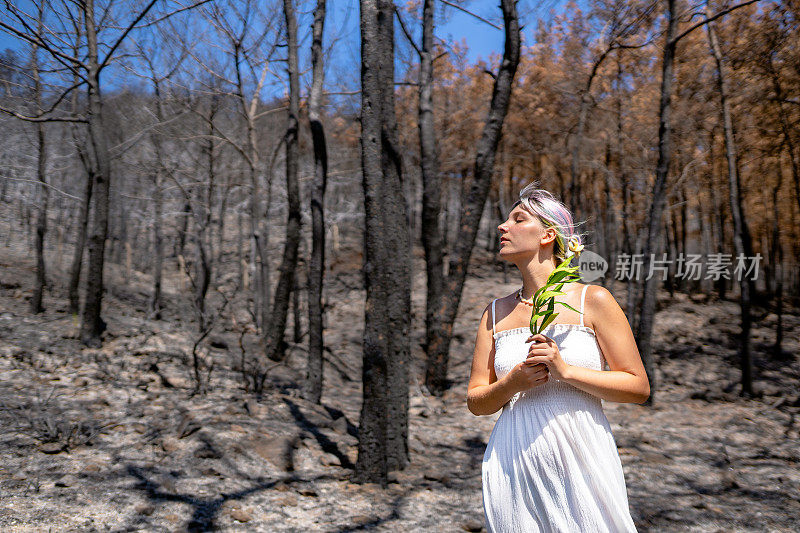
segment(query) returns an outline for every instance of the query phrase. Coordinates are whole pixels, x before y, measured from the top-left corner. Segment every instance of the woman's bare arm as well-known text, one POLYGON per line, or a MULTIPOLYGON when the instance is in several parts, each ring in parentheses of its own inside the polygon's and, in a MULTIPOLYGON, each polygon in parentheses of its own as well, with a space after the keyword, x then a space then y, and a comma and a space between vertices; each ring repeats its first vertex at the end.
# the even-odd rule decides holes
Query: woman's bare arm
POLYGON ((610 371, 601 371, 570 365, 565 376, 565 381, 582 390, 605 400, 623 403, 643 403, 650 397, 650 388, 647 376, 632 332, 628 320, 612 294, 603 286, 591 286, 587 290, 584 323, 587 316, 601 317, 591 322, 597 339, 610 371))
POLYGON ((490 306, 486 307, 482 316, 477 334, 467 395, 467 405, 469 410, 477 416, 493 414, 503 407, 516 392, 512 384, 508 378, 510 374, 499 380, 494 371, 494 343, 491 326, 489 324, 490 306))

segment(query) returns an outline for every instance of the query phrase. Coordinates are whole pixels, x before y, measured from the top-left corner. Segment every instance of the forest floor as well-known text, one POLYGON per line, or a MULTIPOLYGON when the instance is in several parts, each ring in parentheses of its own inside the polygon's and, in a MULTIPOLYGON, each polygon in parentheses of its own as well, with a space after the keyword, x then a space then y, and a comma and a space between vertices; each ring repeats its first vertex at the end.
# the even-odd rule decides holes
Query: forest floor
MULTIPOLYGON (((207 346, 215 362, 208 393, 191 396, 190 354, 196 333, 187 314, 188 300, 167 280, 168 309, 162 321, 145 319, 149 278, 136 272, 126 283, 119 267, 109 264, 103 315, 108 324, 102 349, 88 349, 79 344, 77 321, 67 313, 62 279, 45 295, 46 313, 30 315, 33 262, 28 254, 1 247, 0 256, 0 530, 5 531, 386 531, 482 531, 481 460, 497 415, 476 417, 466 409, 465 398, 477 325, 485 305, 517 288, 516 273, 510 270, 507 283, 487 252, 476 249, 456 325, 449 372, 454 385, 442 398, 430 397, 421 388, 425 277, 421 255, 415 255, 412 344, 414 368, 410 393, 410 466, 392 475, 388 487, 352 484, 347 478, 356 459, 357 429, 361 400, 361 345, 364 293, 360 286, 361 257, 340 260, 327 281, 328 314, 325 340, 328 347, 322 407, 302 400, 297 387, 304 374, 306 337, 291 345, 287 363, 271 369, 261 401, 241 386, 239 335, 231 323, 221 321, 207 346)), ((800 529, 800 314, 796 308, 784 316, 786 355, 780 360, 769 355, 777 317, 769 313, 755 324, 752 339, 757 399, 741 399, 736 354, 738 307, 735 301, 694 302, 682 294, 660 295, 654 335, 659 383, 653 407, 604 402, 623 464, 632 515, 639 531, 796 531, 800 529)), ((625 289, 611 289, 622 303, 625 289)))

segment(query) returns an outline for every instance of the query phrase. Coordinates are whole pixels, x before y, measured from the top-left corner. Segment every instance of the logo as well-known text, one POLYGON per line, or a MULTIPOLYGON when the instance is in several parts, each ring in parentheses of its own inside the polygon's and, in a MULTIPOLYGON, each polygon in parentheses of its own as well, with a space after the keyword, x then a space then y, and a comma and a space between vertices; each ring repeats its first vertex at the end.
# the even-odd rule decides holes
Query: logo
POLYGON ((589 250, 585 250, 578 256, 578 262, 579 270, 582 280, 586 282, 591 282, 603 277, 608 270, 608 263, 603 257, 589 250))

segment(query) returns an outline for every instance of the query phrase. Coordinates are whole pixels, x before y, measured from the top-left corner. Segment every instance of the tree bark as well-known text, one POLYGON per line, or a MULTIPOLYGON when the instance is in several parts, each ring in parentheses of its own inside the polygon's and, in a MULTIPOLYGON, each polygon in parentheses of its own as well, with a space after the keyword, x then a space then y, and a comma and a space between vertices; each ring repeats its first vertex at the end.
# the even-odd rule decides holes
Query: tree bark
POLYGON ((185 246, 187 233, 189 228, 189 222, 191 215, 191 206, 189 201, 187 200, 184 204, 182 212, 180 216, 180 226, 178 230, 177 242, 174 253, 176 257, 184 255, 185 246))
POLYGON ((423 7, 423 27, 420 60, 418 118, 419 129, 421 169, 423 184, 423 201, 421 238, 425 254, 427 283, 426 298, 426 336, 423 348, 426 352, 436 341, 435 336, 441 329, 439 312, 441 308, 444 274, 443 268, 444 262, 443 252, 445 245, 439 222, 441 210, 441 180, 434 122, 433 86, 434 8, 434 0, 425 0, 423 7))
POLYGON ((85 0, 83 13, 87 42, 88 113, 89 136, 97 167, 94 189, 94 216, 88 241, 89 255, 81 329, 81 339, 84 344, 91 347, 98 347, 102 344, 100 336, 107 326, 101 318, 101 308, 104 288, 103 277, 105 244, 108 233, 109 207, 109 193, 111 177, 110 158, 107 145, 107 137, 104 126, 100 79, 100 67, 98 59, 98 46, 95 23, 94 0, 85 0))
POLYGON ((286 160, 286 181, 288 212, 285 244, 269 322, 264 332, 266 354, 269 359, 275 361, 283 361, 286 355, 286 345, 284 337, 291 293, 293 289, 296 274, 301 224, 300 198, 297 174, 299 153, 298 140, 299 114, 299 83, 297 25, 293 0, 283 0, 284 12, 287 32, 288 52, 289 101, 288 123, 285 138, 286 160))
MULTIPOLYGON (((49 198, 49 190, 47 186, 46 166, 47 162, 46 142, 44 124, 40 121, 36 126, 38 154, 37 161, 37 178, 40 184, 39 190, 40 200, 37 218, 35 250, 36 248, 36 268, 34 289, 30 304, 31 313, 36 314, 44 312, 43 297, 46 282, 46 270, 44 252, 45 237, 47 230, 47 222, 49 198)), ((32 73, 34 81, 34 95, 37 113, 41 113, 42 107, 42 86, 40 74, 38 55, 38 46, 34 45, 32 49, 32 73)), ((43 25, 44 7, 40 4, 38 16, 38 31, 42 33, 43 25)))
POLYGON ((162 281, 164 248, 163 244, 162 219, 163 206, 161 170, 160 168, 155 171, 153 178, 153 182, 154 188, 153 192, 154 200, 153 205, 154 209, 153 216, 154 261, 153 266, 153 291, 150 303, 150 312, 152 317, 156 320, 161 320, 162 300, 162 281))
POLYGON ((79 314, 79 288, 83 257, 86 244, 87 231, 94 181, 94 172, 86 157, 81 157, 86 171, 83 200, 79 210, 75 241, 72 264, 70 270, 70 274, 68 290, 69 312, 75 315, 79 314))
POLYGON ((47 223, 49 196, 46 178, 46 148, 44 127, 42 123, 37 123, 37 133, 38 154, 37 167, 37 177, 40 184, 40 202, 37 217, 35 249, 36 253, 36 262, 35 283, 30 308, 32 313, 37 314, 44 311, 43 300, 44 289, 47 283, 44 253, 44 245, 47 228, 47 223))
POLYGON ((206 187, 204 193, 198 186, 196 201, 191 209, 195 224, 194 238, 195 242, 194 283, 194 302, 198 326, 198 331, 201 335, 206 331, 208 320, 206 309, 206 297, 213 277, 214 267, 213 237, 211 225, 211 218, 216 179, 216 142, 213 137, 215 130, 215 120, 221 104, 218 94, 212 94, 209 99, 209 114, 207 118, 207 139, 201 150, 206 159, 206 187))
MULTIPOLYGON (((738 175, 736 145, 728 95, 727 80, 724 73, 722 53, 712 23, 708 22, 706 26, 711 52, 717 66, 717 85, 720 97, 722 118, 723 122, 730 195, 730 205, 734 228, 734 246, 737 257, 744 256, 746 261, 753 256, 750 233, 741 200, 740 182, 738 175)), ((742 275, 739 280, 740 290, 741 325, 740 340, 738 344, 740 364, 742 373, 742 395, 753 396, 753 371, 750 336, 752 323, 751 310, 751 296, 754 292, 754 284, 752 279, 742 275)), ((706 7, 706 16, 710 18, 710 12, 706 7)))
POLYGON ((772 54, 767 54, 767 65, 772 81, 778 108, 777 110, 780 120, 783 137, 788 149, 788 153, 791 166, 795 198, 800 210, 800 164, 791 134, 791 127, 788 120, 786 111, 784 109, 784 103, 786 96, 777 71, 774 66, 772 54))
POLYGON ((426 347, 427 362, 425 383, 428 391, 440 397, 448 387, 447 374, 449 346, 466 276, 480 221, 492 179, 495 156, 502 132, 502 126, 508 110, 512 87, 520 57, 520 29, 515 0, 501 0, 501 8, 503 13, 505 33, 504 53, 500 68, 495 80, 489 113, 478 143, 472 181, 461 207, 459 226, 459 237, 453 244, 448 260, 449 264, 443 291, 450 297, 440 300, 439 309, 433 313, 435 320, 432 332, 425 333, 429 343, 426 347))
MULTIPOLYGON (((153 173, 153 290, 150 302, 150 314, 153 319, 160 320, 162 308, 162 284, 164 249, 162 225, 163 204, 162 181, 162 170, 164 163, 161 139, 158 132, 151 134, 151 142, 154 148, 157 167, 153 173)), ((155 105, 158 122, 163 122, 165 118, 160 83, 154 68, 150 67, 156 101, 155 105)))
POLYGON ((394 114, 394 79, 393 2, 384 0, 361 0, 360 21, 362 50, 361 89, 361 154, 365 203, 364 262, 363 268, 366 293, 362 375, 363 400, 359 423, 359 452, 353 479, 358 482, 376 482, 386 487, 388 470, 404 468, 408 462, 408 369, 410 349, 409 336, 411 315, 410 236, 407 206, 402 184, 402 164, 397 137, 397 126, 394 114))
MULTIPOLYGON (((651 256, 660 244, 662 219, 664 205, 666 184, 672 157, 671 118, 671 97, 675 51, 676 45, 675 38, 677 27, 676 0, 667 0, 667 16, 668 20, 665 44, 662 59, 662 75, 659 111, 659 153, 652 195, 652 205, 648 215, 648 232, 643 251, 643 276, 647 278, 651 263, 651 256)), ((650 405, 654 402, 657 383, 652 346, 652 333, 658 283, 655 275, 644 281, 644 290, 639 315, 639 320, 636 337, 638 346, 650 384, 651 395, 644 405, 650 405)))
POLYGON ((311 188, 312 248, 310 256, 308 275, 309 350, 304 393, 305 398, 316 403, 320 403, 323 389, 323 352, 324 348, 323 329, 323 289, 325 265, 325 230, 324 201, 327 184, 328 155, 325 131, 320 112, 324 75, 323 37, 326 9, 326 0, 318 0, 314 15, 311 55, 312 65, 312 84, 308 102, 309 123, 312 137, 314 160, 314 181, 311 188))

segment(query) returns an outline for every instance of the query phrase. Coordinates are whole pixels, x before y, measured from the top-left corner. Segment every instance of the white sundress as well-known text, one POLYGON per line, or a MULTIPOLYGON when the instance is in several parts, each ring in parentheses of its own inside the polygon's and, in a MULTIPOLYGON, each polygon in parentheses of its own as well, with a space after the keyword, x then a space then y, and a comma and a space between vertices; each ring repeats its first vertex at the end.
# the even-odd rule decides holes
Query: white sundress
MULTIPOLYGON (((599 398, 564 382, 552 378, 544 384, 515 394, 503 407, 489 438, 482 462, 482 484, 484 513, 487 530, 495 533, 532 532, 636 532, 630 513, 623 470, 613 435, 599 398)), ((582 313, 580 324, 551 324, 542 332, 556 342, 563 360, 568 364, 603 371, 605 361, 593 330, 584 325, 582 313)), ((530 343, 525 342, 531 333, 528 326, 495 333, 495 299, 492 303, 493 338, 495 345, 494 369, 499 380, 516 365, 526 359, 530 343)), ((581 314, 584 307, 586 284, 581 295, 581 314)))

